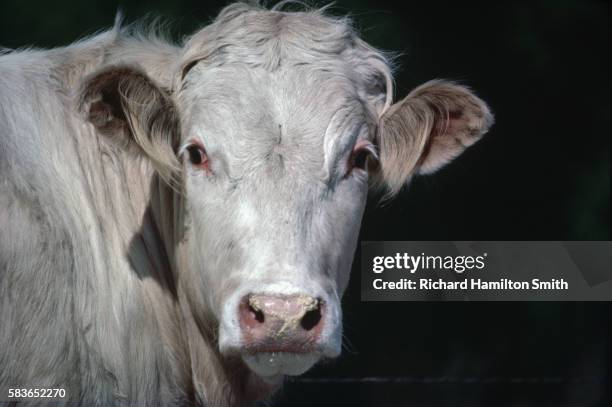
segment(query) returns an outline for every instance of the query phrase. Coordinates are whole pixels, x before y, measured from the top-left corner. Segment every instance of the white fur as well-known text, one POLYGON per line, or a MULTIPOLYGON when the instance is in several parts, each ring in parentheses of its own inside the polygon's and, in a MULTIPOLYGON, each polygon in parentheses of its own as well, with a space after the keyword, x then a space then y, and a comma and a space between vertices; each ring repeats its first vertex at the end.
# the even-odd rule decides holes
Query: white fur
MULTIPOLYGON (((385 56, 361 40, 347 19, 327 17, 321 10, 288 13, 239 3, 226 7, 212 24, 195 33, 184 44, 173 45, 139 28, 117 28, 61 49, 15 51, 0 56, 0 327, 0 387, 62 387, 82 404, 161 404, 240 405, 263 396, 266 383, 278 383, 284 375, 300 374, 322 358, 340 354, 342 331, 340 299, 347 285, 368 188, 368 174, 363 170, 347 171, 352 150, 359 142, 374 152, 379 118, 383 117, 390 138, 380 158, 395 157, 382 173, 391 174, 395 191, 418 160, 411 151, 393 151, 393 146, 426 145, 402 139, 413 137, 401 129, 418 129, 424 138, 429 128, 414 118, 396 121, 398 115, 432 106, 421 102, 423 88, 395 110, 392 106, 391 69, 385 56), (310 354, 246 355, 238 323, 238 304, 245 295, 250 294, 298 294, 321 298, 326 307, 318 348, 310 354), (120 108, 129 111, 125 117, 111 117, 116 109, 92 115, 104 95, 104 75, 114 74, 139 79, 122 96, 120 108), (195 138, 205 147, 210 161, 210 172, 190 165, 185 148, 195 138), (410 166, 402 166, 401 157, 411 156, 410 166), (126 118, 130 125, 112 127, 126 118)), ((480 104, 475 103, 470 116, 455 125, 471 144, 476 138, 480 104)), ((443 99, 458 88, 435 86, 440 92, 428 100, 458 109, 467 92, 464 87, 452 105, 443 99)), ((435 146, 445 161, 460 150, 444 151, 447 142, 435 146)), ((430 156, 437 167, 442 161, 430 156)))

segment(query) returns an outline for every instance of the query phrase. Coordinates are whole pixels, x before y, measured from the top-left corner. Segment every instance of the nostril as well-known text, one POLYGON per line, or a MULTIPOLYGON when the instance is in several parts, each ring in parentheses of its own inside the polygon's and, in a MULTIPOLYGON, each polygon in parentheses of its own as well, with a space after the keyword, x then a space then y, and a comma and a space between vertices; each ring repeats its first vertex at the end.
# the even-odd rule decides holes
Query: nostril
POLYGON ((322 299, 306 295, 286 295, 252 294, 244 297, 239 305, 239 319, 240 329, 248 335, 258 335, 262 340, 266 338, 272 341, 272 336, 286 337, 295 339, 308 337, 312 339, 318 336, 321 330, 323 317, 325 313, 325 305, 322 299))
POLYGON ((255 308, 252 305, 248 305, 248 309, 254 318, 254 319, 260 323, 264 323, 265 319, 264 313, 262 311, 255 308))
POLYGON ((322 316, 320 307, 319 303, 316 308, 308 311, 305 313, 300 322, 301 327, 305 330, 309 331, 316 327, 320 321, 322 316))

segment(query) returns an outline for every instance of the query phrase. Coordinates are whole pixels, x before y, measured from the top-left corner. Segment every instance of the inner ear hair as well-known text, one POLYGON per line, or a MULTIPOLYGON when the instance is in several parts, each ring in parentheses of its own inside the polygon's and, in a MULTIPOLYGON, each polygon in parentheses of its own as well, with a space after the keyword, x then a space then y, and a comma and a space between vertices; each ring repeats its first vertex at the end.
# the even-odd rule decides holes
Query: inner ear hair
POLYGON ((80 92, 79 107, 85 114, 86 118, 100 133, 133 153, 143 155, 150 159, 162 177, 170 183, 180 174, 180 165, 176 156, 179 142, 179 132, 180 126, 176 109, 168 93, 150 79, 139 67, 122 65, 106 67, 85 79, 80 92))
POLYGON ((379 145, 381 170, 379 176, 391 195, 397 193, 415 173, 432 173, 456 157, 469 146, 477 142, 493 123, 493 117, 487 105, 467 88, 449 81, 434 80, 417 87, 403 100, 393 105, 383 115, 379 123, 377 139, 379 145))
MULTIPOLYGON (((127 67, 108 67, 95 73, 85 80, 81 91, 80 108, 85 111, 88 121, 92 123, 100 133, 111 136, 128 130, 128 122, 124 110, 122 98, 129 94, 129 88, 131 81, 142 82, 144 77, 135 68, 127 67)), ((130 141, 126 139, 125 142, 130 141)))

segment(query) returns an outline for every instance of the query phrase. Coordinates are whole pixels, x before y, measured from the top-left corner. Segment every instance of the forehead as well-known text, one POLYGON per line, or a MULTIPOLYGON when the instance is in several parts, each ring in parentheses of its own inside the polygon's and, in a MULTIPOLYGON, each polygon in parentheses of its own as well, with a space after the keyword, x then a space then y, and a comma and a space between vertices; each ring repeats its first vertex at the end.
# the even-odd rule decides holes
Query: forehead
POLYGON ((347 20, 327 17, 318 12, 286 13, 236 6, 221 14, 213 23, 194 35, 184 46, 183 66, 193 66, 180 85, 179 101, 183 122, 188 128, 184 138, 199 136, 208 148, 218 148, 232 154, 229 158, 237 161, 241 158, 258 162, 280 152, 286 162, 307 162, 318 167, 330 156, 346 149, 373 119, 372 107, 365 103, 363 96, 366 79, 357 66, 364 60, 363 55, 356 55, 356 35, 347 20))
POLYGON ((236 126, 241 127, 245 131, 249 129, 276 133, 276 129, 279 125, 285 132, 293 134, 305 133, 304 135, 314 132, 321 135, 335 115, 341 114, 365 118, 365 108, 352 82, 344 76, 308 67, 294 65, 281 68, 271 72, 264 69, 235 64, 218 67, 210 67, 202 63, 190 74, 187 85, 183 91, 182 98, 191 116, 201 122, 224 128, 236 126))
POLYGON ((188 128, 184 138, 200 137, 208 148, 214 148, 224 153, 233 166, 240 165, 250 167, 266 162, 309 173, 323 169, 325 163, 354 144, 357 138, 367 132, 370 121, 365 107, 353 82, 340 71, 341 63, 329 63, 327 70, 321 67, 287 61, 284 65, 272 71, 235 62, 212 67, 203 62, 197 65, 188 76, 182 94, 182 103, 188 128))

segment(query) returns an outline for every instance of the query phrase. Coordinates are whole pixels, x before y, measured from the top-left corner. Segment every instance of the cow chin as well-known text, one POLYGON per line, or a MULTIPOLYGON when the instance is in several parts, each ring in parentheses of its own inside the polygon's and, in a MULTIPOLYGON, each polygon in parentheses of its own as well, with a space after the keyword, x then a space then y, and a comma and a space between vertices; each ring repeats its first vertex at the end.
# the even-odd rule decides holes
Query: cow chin
POLYGON ((308 370, 320 359, 321 355, 314 353, 267 352, 262 352, 253 354, 246 354, 241 357, 248 367, 264 381, 269 384, 277 384, 281 382, 284 376, 295 376, 303 374, 308 370))

